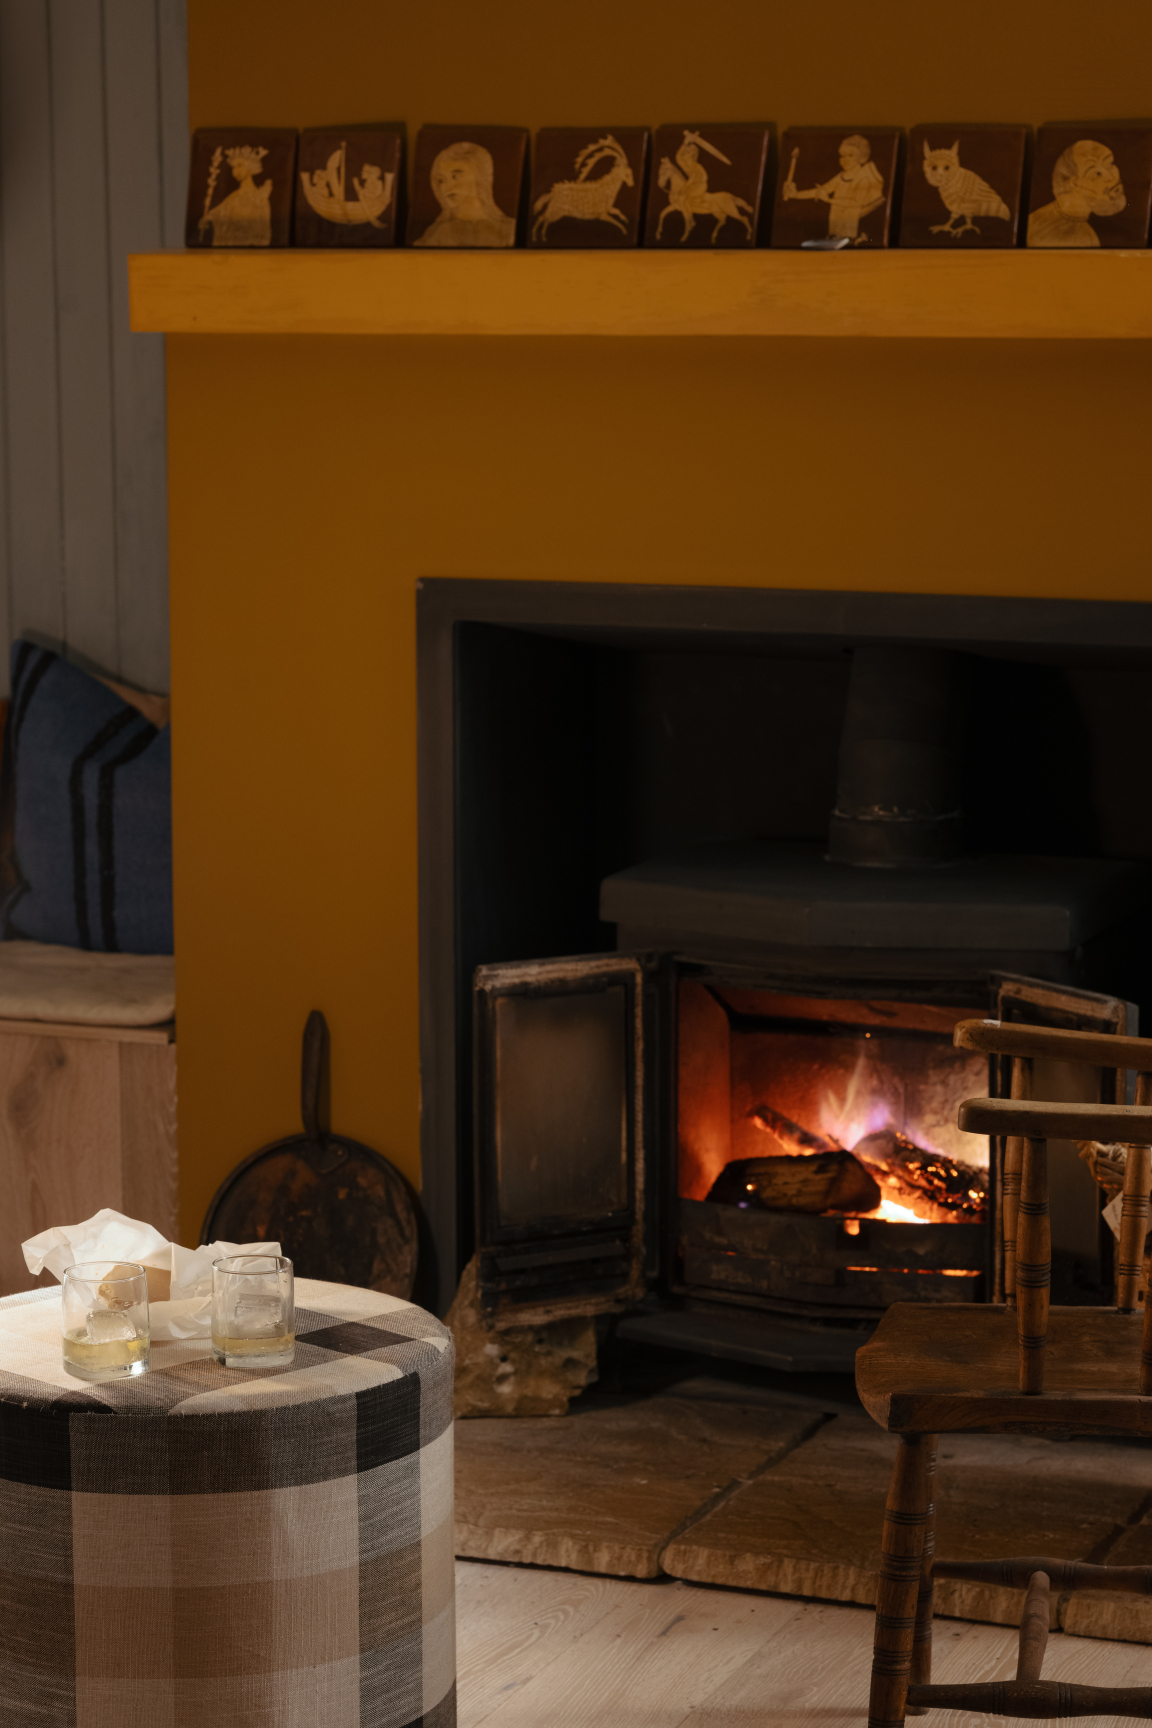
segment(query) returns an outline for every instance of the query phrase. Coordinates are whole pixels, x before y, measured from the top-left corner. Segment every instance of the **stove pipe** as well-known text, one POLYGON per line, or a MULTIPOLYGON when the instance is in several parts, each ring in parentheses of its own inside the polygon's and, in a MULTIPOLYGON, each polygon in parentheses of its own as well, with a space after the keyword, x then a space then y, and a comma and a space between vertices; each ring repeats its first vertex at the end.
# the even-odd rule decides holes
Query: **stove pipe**
POLYGON ((909 868, 945 864, 962 853, 957 706, 955 699, 955 658, 949 651, 902 646, 868 645, 855 648, 839 757, 837 797, 831 819, 828 858, 834 863, 885 868, 909 868))

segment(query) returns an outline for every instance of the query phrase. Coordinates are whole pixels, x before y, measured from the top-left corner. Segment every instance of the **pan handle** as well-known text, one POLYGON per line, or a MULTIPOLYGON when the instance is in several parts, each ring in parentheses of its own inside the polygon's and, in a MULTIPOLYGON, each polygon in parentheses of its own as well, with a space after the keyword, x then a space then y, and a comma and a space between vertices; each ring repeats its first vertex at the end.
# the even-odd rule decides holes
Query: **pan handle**
POLYGON ((305 1136, 322 1146, 326 1144, 330 1124, 327 1119, 325 1084, 329 1043, 329 1033, 325 1017, 321 1011, 313 1009, 308 1016, 303 1035, 301 1079, 301 1110, 305 1136))

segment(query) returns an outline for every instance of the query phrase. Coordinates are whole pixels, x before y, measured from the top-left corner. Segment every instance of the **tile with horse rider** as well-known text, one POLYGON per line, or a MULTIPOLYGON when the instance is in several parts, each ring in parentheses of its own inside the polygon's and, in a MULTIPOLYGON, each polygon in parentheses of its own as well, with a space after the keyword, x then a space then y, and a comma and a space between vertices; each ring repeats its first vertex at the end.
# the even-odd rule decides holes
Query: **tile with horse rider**
POLYGON ((760 227, 764 183, 773 137, 772 127, 767 123, 662 125, 655 133, 649 179, 644 243, 648 247, 674 248, 687 247, 746 248, 756 245, 760 227))
POLYGON ((438 248, 508 248, 516 246, 525 188, 528 130, 509 126, 464 126, 426 125, 420 128, 415 145, 411 204, 407 225, 407 242, 410 246, 438 248))
POLYGON ((405 129, 402 123, 305 129, 300 135, 295 191, 294 246, 316 248, 343 247, 370 248, 395 246, 400 238, 403 203, 405 129))
POLYGON ((528 233, 528 246, 571 249, 636 247, 639 243, 650 133, 644 127, 543 128, 535 135, 528 233))
POLYGON ((1031 131, 1025 124, 941 123, 917 125, 910 132, 899 219, 899 246, 915 248, 1011 248, 1017 244, 1020 232, 1031 131))
POLYGON ((1145 248, 1148 244, 1152 190, 1152 121, 1102 122, 1047 123, 1038 127, 1031 179, 1026 244, 1031 248, 1145 248))
POLYGON ((902 129, 889 126, 804 127, 791 127, 782 134, 773 216, 771 245, 778 248, 833 250, 889 246, 895 193, 901 166, 902 129))
POLYGON ((193 133, 184 244, 190 248, 215 247, 284 247, 290 244, 297 137, 296 130, 241 127, 226 129, 199 129, 193 133))

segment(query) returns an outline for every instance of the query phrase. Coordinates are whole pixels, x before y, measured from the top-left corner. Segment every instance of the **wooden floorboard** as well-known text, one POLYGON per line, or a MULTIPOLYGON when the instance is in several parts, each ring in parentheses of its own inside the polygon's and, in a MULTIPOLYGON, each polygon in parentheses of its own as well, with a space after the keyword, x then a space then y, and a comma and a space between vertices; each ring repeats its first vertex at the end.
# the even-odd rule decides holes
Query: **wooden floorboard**
MULTIPOLYGON (((864 1722, 874 1617, 865 1609, 712 1588, 670 1580, 635 1581, 461 1560, 457 1565, 459 1728, 697 1728, 816 1728, 816 1724, 864 1722)), ((1152 1685, 1152 1648, 1056 1634, 1049 1642, 1043 1677, 1097 1685, 1152 1685)), ((936 1627, 933 1680, 961 1683, 1010 1677, 1015 1669, 1016 1633, 1007 1628, 942 1621, 936 1627)), ((913 1720, 918 1728, 990 1728, 996 1719, 939 1710, 913 1720)), ((1099 1728, 1111 1728, 1117 1718, 1098 1718, 1099 1728)))

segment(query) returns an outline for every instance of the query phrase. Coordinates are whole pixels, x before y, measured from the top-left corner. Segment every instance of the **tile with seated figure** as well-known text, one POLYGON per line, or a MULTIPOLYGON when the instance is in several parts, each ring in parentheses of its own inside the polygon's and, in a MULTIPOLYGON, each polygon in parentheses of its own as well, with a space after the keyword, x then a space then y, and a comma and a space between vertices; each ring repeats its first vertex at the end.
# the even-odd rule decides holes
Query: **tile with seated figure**
POLYGON ((915 248, 1010 248, 1018 244, 1031 133, 1027 125, 937 123, 917 125, 910 131, 899 221, 899 246, 915 248))
POLYGON ((633 127, 542 128, 535 136, 528 246, 560 249, 634 247, 639 244, 649 141, 648 129, 633 127))
POLYGON ((190 248, 217 247, 284 247, 290 243, 297 136, 296 130, 241 127, 226 129, 199 129, 193 133, 184 244, 190 248))
POLYGON ((847 127, 790 127, 782 135, 770 244, 775 248, 835 250, 889 246, 895 190, 901 165, 902 130, 891 126, 847 127))
POLYGON ((1043 124, 1037 131, 1029 204, 1026 244, 1031 248, 1142 248, 1147 247, 1152 199, 1152 121, 1108 122, 1087 121, 1043 124))
POLYGON ((460 126, 426 125, 420 128, 415 145, 412 198, 407 228, 409 246, 436 248, 510 248, 517 244, 527 162, 527 129, 505 126, 460 126))
POLYGON ((313 248, 342 247, 368 248, 394 246, 399 241, 404 181, 405 127, 400 123, 307 129, 300 134, 295 193, 294 246, 313 248))
POLYGON ((764 182, 773 136, 772 126, 764 122, 740 124, 681 124, 660 126, 654 137, 649 182, 644 244, 648 247, 675 248, 687 247, 748 248, 756 245, 760 230, 764 182))

